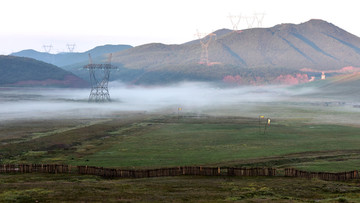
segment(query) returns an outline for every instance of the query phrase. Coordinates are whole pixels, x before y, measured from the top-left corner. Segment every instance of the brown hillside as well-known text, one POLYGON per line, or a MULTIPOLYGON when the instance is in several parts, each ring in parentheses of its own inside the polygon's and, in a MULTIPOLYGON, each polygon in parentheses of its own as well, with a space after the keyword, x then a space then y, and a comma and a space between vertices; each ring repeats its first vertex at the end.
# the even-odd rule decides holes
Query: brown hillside
MULTIPOLYGON (((286 68, 296 70, 303 68, 310 68, 320 70, 338 69, 347 66, 360 67, 360 38, 330 23, 320 20, 311 20, 301 24, 282 24, 269 28, 258 28, 242 30, 241 32, 231 32, 225 29, 214 32, 218 35, 216 41, 211 42, 209 46, 209 60, 212 62, 219 62, 224 65, 234 65, 240 68, 286 68)), ((117 53, 113 55, 113 61, 117 63, 121 63, 124 67, 132 69, 160 69, 175 65, 179 67, 198 63, 201 52, 201 44, 197 40, 179 45, 149 44, 136 47, 117 53)))

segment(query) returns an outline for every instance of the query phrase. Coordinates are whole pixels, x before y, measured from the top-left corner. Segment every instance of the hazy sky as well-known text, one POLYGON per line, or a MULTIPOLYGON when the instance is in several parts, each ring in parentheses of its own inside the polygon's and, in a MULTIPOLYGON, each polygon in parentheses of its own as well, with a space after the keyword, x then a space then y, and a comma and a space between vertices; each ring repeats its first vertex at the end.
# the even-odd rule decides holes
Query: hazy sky
MULTIPOLYGON (((254 13, 266 13, 262 27, 269 27, 282 23, 301 23, 314 18, 328 21, 360 37, 360 22, 359 1, 353 0, 228 0, 0 0, 0 23, 0 54, 7 54, 25 49, 34 49, 43 52, 43 45, 53 45, 52 53, 67 51, 67 44, 76 44, 75 51, 80 52, 85 51, 99 45, 108 44, 129 44, 135 46, 147 43, 158 42, 169 44, 180 44, 195 39, 196 30, 207 33, 223 28, 233 29, 228 14, 250 16, 254 13)), ((242 20, 239 26, 240 30, 247 28, 246 20, 242 20)))

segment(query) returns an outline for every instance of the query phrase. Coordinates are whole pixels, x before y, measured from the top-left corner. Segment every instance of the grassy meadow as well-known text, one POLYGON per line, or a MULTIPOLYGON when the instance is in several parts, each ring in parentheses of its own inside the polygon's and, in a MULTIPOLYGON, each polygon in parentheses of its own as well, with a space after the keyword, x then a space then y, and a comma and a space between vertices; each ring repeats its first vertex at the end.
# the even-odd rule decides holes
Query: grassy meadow
POLYGON ((272 119, 271 125, 266 126, 266 119, 261 119, 254 117, 236 117, 197 115, 189 113, 184 113, 179 116, 175 114, 143 114, 130 114, 103 119, 44 121, 32 121, 28 123, 11 123, 2 126, 0 141, 2 145, 1 149, 2 163, 56 163, 76 165, 88 165, 108 167, 135 168, 150 168, 191 165, 214 166, 248 166, 295 167, 306 170, 325 171, 333 172, 358 169, 360 165, 357 161, 360 141, 359 129, 356 125, 348 126, 336 124, 311 124, 308 119, 289 118, 285 119, 272 119))
MULTIPOLYGON (((360 169, 360 140, 359 131, 360 125, 357 120, 358 110, 347 106, 340 106, 332 103, 324 105, 321 101, 314 104, 306 101, 289 101, 276 103, 242 104, 238 106, 203 109, 200 113, 190 108, 178 114, 173 110, 146 112, 116 112, 107 116, 87 118, 68 118, 32 119, 4 122, 0 123, 0 154, 1 164, 12 163, 34 163, 82 165, 137 169, 192 165, 201 166, 276 167, 281 175, 283 168, 290 167, 310 171, 340 172, 360 169), (271 124, 266 127, 266 119, 259 119, 259 114, 271 119, 271 124)), ((207 202, 228 202, 239 201, 262 202, 307 202, 311 201, 330 202, 356 202, 360 200, 358 180, 341 182, 281 177, 195 177, 191 176, 133 179, 105 179, 100 177, 69 174, 0 174, 0 202, 29 202, 33 201, 46 202, 86 201, 165 202, 180 202, 184 201, 207 202)))

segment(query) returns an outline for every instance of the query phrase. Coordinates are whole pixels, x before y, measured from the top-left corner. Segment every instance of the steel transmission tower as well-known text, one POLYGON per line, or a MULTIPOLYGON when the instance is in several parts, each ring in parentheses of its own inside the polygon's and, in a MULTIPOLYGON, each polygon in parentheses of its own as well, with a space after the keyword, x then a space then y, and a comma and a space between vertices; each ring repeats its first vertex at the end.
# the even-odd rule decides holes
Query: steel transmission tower
POLYGON ((262 23, 266 14, 264 12, 262 13, 254 13, 255 19, 256 17, 257 25, 258 27, 262 27, 262 23))
POLYGON ((50 53, 51 49, 52 51, 53 46, 51 44, 49 45, 43 45, 43 48, 46 53, 50 53))
POLYGON ((208 47, 213 38, 215 38, 216 41, 216 34, 212 33, 208 34, 205 34, 199 33, 198 30, 196 35, 198 36, 198 37, 202 48, 201 55, 200 59, 199 64, 204 64, 209 65, 208 52, 208 47))
POLYGON ((241 20, 242 16, 240 15, 237 16, 229 14, 228 18, 229 18, 233 27, 233 32, 239 31, 238 30, 238 26, 241 20))
POLYGON ((67 47, 70 53, 72 53, 74 51, 76 44, 67 44, 67 47))
POLYGON ((242 32, 238 30, 238 27, 241 21, 246 23, 248 29, 250 29, 254 27, 254 26, 261 27, 262 27, 262 23, 264 19, 265 14, 266 16, 265 12, 261 13, 255 13, 252 15, 247 16, 241 15, 237 15, 239 16, 229 14, 228 18, 229 18, 233 27, 233 32, 240 32, 238 33, 242 32))
POLYGON ((246 16, 245 19, 247 24, 247 28, 249 29, 253 28, 253 26, 256 20, 256 17, 254 16, 246 16))
POLYGON ((84 66, 84 69, 88 69, 89 70, 91 86, 91 90, 89 98, 89 102, 107 102, 111 101, 108 89, 108 85, 110 74, 110 70, 113 69, 117 69, 117 67, 112 65, 111 66, 111 62, 112 54, 110 54, 108 59, 108 63, 104 64, 93 64, 92 59, 90 53, 89 55, 89 64, 84 66), (101 75, 102 77, 99 78, 95 75, 101 75), (99 72, 99 74, 96 74, 96 72, 99 72))

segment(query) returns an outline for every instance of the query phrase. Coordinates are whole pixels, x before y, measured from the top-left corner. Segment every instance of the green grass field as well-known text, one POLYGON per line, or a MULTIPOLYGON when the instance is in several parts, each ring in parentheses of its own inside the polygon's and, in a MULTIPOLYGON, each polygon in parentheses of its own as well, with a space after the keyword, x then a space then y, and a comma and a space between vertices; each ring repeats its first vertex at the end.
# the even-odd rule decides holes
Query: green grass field
MULTIPOLYGON (((259 127, 257 122, 249 123, 205 123, 201 120, 190 123, 180 123, 154 124, 152 130, 135 136, 116 134, 121 137, 114 140, 111 147, 83 157, 81 159, 89 161, 75 161, 71 164, 83 164, 113 167, 178 166, 183 165, 201 165, 224 164, 231 161, 263 158, 281 156, 297 153, 327 151, 348 151, 357 150, 360 142, 360 138, 357 133, 359 129, 354 127, 349 127, 329 125, 280 125, 281 121, 270 126, 264 135, 264 126, 261 126, 259 134, 259 127)), ((360 168, 360 164, 355 167, 360 168)))
MULTIPOLYGON (((360 147, 359 125, 356 120, 358 111, 341 107, 328 107, 297 103, 272 103, 258 105, 256 112, 250 108, 243 107, 247 111, 234 108, 206 110, 202 113, 184 112, 178 117, 175 113, 124 113, 120 112, 105 118, 72 119, 27 120, 0 124, 0 154, 1 164, 10 163, 49 163, 80 165, 88 165, 119 168, 151 168, 187 165, 253 167, 274 167, 279 169, 279 174, 286 167, 292 167, 303 170, 314 171, 340 172, 360 169, 360 147), (264 133, 265 119, 259 127, 258 112, 262 112, 266 115, 271 115, 271 124, 264 133)), ((100 202, 105 200, 111 202, 121 201, 130 202, 180 202, 184 201, 203 202, 228 202, 239 201, 262 202, 360 202, 359 180, 338 182, 281 177, 196 177, 190 176, 136 179, 105 179, 93 176, 41 174, 34 174, 0 174, 0 202, 14 202, 49 201, 54 202, 91 201, 100 202)))
MULTIPOLYGON (((108 167, 139 168, 150 168, 172 166, 197 165, 210 166, 260 166, 283 167, 298 167, 305 170, 326 171, 332 172, 359 169, 358 157, 360 140, 359 127, 330 124, 309 124, 306 119, 274 119, 264 134, 265 120, 261 120, 261 126, 257 118, 232 117, 194 117, 189 114, 184 114, 179 118, 175 115, 157 115, 143 114, 141 115, 128 115, 124 118, 115 117, 111 119, 93 120, 80 120, 73 122, 66 121, 61 123, 61 127, 56 126, 56 122, 40 129, 31 127, 22 129, 23 135, 19 135, 14 139, 5 139, 10 136, 1 137, 2 146, 0 150, 2 157, 3 163, 59 163, 77 165, 90 165, 108 167)), ((2 132, 11 135, 13 131, 17 132, 16 123, 1 127, 2 132)), ((42 125, 40 121, 32 125, 42 125)))

